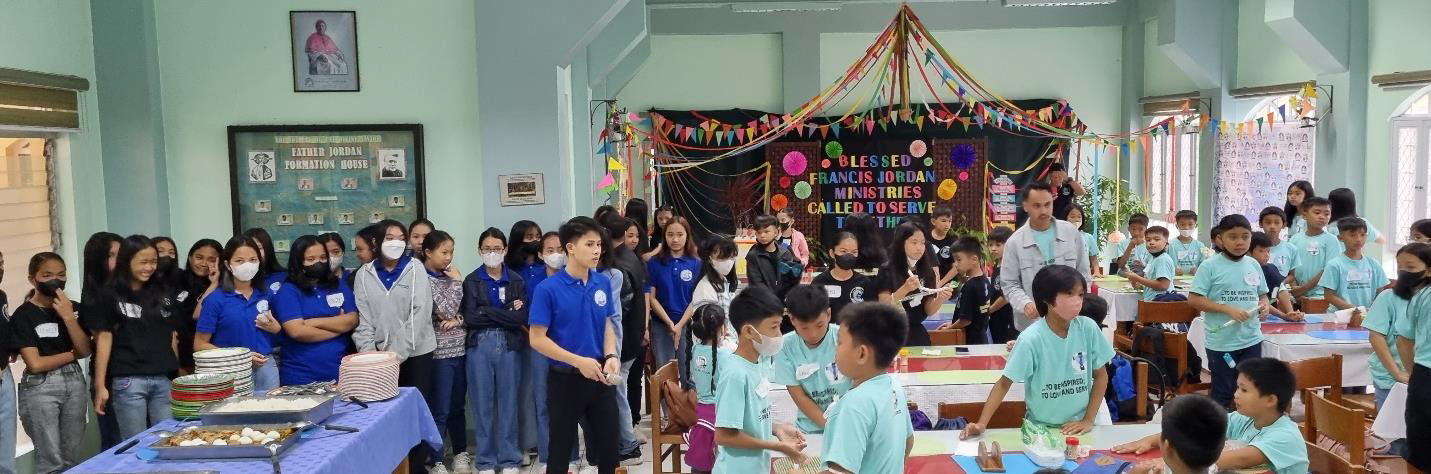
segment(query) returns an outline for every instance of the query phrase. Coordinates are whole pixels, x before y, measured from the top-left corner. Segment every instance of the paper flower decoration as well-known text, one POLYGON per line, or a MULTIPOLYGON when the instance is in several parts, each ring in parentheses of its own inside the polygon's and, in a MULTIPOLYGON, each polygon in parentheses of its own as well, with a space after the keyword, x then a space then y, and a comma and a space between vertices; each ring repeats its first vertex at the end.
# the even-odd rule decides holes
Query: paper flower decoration
POLYGON ((836 158, 840 157, 843 153, 843 147, 839 142, 835 141, 831 141, 826 144, 824 151, 827 157, 832 158, 836 158))
POLYGON ((952 200, 958 189, 957 183, 950 179, 944 179, 939 185, 937 191, 938 197, 942 200, 952 200))
POLYGON ((927 152, 927 147, 926 143, 922 140, 915 140, 911 142, 909 149, 911 156, 918 158, 924 156, 927 152))
POLYGON ((831 165, 831 163, 829 159, 822 159, 821 162, 821 168, 824 169, 828 169, 831 165))
POLYGON ((771 210, 778 211, 784 209, 788 206, 788 197, 783 194, 776 194, 771 197, 770 204, 771 210))
POLYGON ((969 175, 970 174, 966 171, 961 171, 958 176, 960 181, 968 181, 969 175))
POLYGON ((968 144, 962 144, 956 146, 951 153, 951 161, 956 169, 968 169, 975 165, 977 158, 975 150, 973 146, 968 144))
POLYGON ((794 184, 794 194, 797 199, 808 199, 812 193, 812 186, 806 181, 800 181, 794 184))
POLYGON ((784 176, 779 178, 778 183, 780 188, 784 189, 789 188, 791 184, 791 180, 789 176, 784 176))
POLYGON ((797 175, 803 173, 807 166, 807 158, 801 151, 791 151, 784 155, 782 162, 782 166, 787 175, 797 175))
POLYGON ((933 166, 933 161, 932 157, 925 157, 923 160, 923 164, 926 166, 933 166))

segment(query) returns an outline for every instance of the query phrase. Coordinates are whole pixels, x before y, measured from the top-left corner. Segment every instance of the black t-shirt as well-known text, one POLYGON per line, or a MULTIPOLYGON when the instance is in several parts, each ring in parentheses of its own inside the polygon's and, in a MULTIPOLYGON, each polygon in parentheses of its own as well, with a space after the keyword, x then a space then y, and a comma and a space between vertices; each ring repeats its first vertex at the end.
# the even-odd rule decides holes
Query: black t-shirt
POLYGON ((27 301, 17 308, 10 322, 15 348, 35 347, 41 356, 50 356, 71 351, 73 347, 64 321, 53 308, 42 308, 27 301))
POLYGON ((180 362, 182 367, 193 368, 193 337, 196 330, 196 321, 193 316, 200 299, 208 288, 210 283, 208 279, 195 276, 190 272, 186 270, 176 280, 173 298, 175 309, 175 320, 178 329, 180 362))
POLYGON ((0 367, 8 369, 9 356, 14 352, 14 346, 11 326, 7 323, 9 314, 8 297, 3 291, 0 291, 0 318, 7 318, 5 319, 0 319, 0 367))
POLYGON ((181 316, 175 313, 173 298, 166 296, 152 296, 122 297, 109 290, 99 294, 100 301, 92 307, 97 313, 92 320, 91 332, 112 331, 112 343, 108 368, 108 376, 166 375, 178 370, 178 360, 172 349, 173 336, 180 323, 175 320, 181 316))
POLYGON ((966 344, 988 344, 987 335, 990 306, 996 297, 990 296, 994 291, 992 282, 987 276, 978 276, 966 280, 959 290, 956 300, 956 311, 953 319, 960 320, 967 320, 970 324, 965 327, 966 344))
MULTIPOLYGON (((877 288, 876 293, 890 292, 892 294, 902 286, 910 275, 904 271, 896 271, 892 265, 885 265, 875 278, 877 288)), ((924 309, 923 304, 915 304, 911 306, 908 301, 896 301, 892 303, 905 309, 911 327, 918 325, 922 328, 922 323, 928 316, 924 309)), ((932 270, 918 272, 923 287, 933 287, 937 284, 932 274, 932 270)))
POLYGON ((816 276, 812 282, 814 286, 825 289, 830 305, 832 321, 838 323, 841 310, 850 304, 868 301, 877 301, 877 295, 870 289, 871 283, 869 278, 856 272, 848 279, 843 281, 837 280, 830 272, 827 271, 816 276))
POLYGON ((1053 206, 1054 210, 1053 214, 1055 218, 1062 220, 1066 219, 1074 203, 1075 194, 1070 181, 1066 180, 1060 187, 1056 189, 1056 195, 1054 199, 1053 206))
POLYGON ((948 275, 952 268, 954 259, 952 246, 957 238, 951 233, 946 233, 945 238, 936 240, 931 235, 927 235, 927 241, 931 247, 934 259, 937 264, 939 271, 939 275, 943 277, 948 275))

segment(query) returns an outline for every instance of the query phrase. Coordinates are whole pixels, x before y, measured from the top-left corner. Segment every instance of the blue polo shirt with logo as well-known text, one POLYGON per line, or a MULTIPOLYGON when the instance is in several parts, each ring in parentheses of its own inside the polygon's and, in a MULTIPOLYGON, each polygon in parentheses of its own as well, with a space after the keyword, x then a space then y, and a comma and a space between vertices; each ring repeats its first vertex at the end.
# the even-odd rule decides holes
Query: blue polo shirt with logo
MULTIPOLYGON (((611 282, 604 274, 589 270, 585 282, 563 270, 547 278, 539 284, 532 297, 529 314, 529 325, 547 327, 547 336, 564 349, 579 356, 600 359, 604 354, 604 341, 606 322, 615 316, 619 301, 611 292, 611 282)), ((550 359, 552 366, 571 367, 567 364, 550 359)))
POLYGON ((646 291, 655 288, 657 299, 672 322, 680 322, 691 301, 694 289, 701 276, 701 259, 693 257, 679 257, 663 258, 658 256, 651 259, 648 263, 649 278, 646 291))
MULTIPOLYGON (((318 381, 337 380, 339 365, 347 350, 347 337, 342 336, 315 343, 301 342, 288 337, 286 333, 279 339, 283 354, 279 359, 280 381, 282 385, 300 385, 318 381)), ((270 298, 275 317, 281 325, 291 320, 330 317, 357 311, 354 294, 346 281, 340 280, 335 288, 316 287, 310 292, 302 290, 291 282, 283 283, 281 291, 270 298)))
POLYGON ((246 298, 236 291, 215 290, 203 301, 196 327, 197 332, 211 334, 210 343, 221 348, 242 347, 266 356, 272 353, 272 335, 256 327, 256 319, 259 314, 271 311, 269 293, 263 288, 254 287, 250 297, 246 298))

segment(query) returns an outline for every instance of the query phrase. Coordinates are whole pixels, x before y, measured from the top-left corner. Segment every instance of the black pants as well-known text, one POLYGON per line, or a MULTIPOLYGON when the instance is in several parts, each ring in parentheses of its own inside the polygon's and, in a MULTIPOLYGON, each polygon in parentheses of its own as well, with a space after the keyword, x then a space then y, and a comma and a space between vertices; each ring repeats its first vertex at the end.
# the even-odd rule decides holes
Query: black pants
POLYGON ((1431 411, 1424 407, 1431 406, 1431 368, 1417 364, 1412 370, 1408 385, 1408 396, 1405 413, 1406 431, 1406 459, 1409 464, 1424 472, 1431 472, 1431 411))
MULTIPOLYGON (((432 403, 433 385, 432 381, 433 363, 433 354, 431 352, 418 356, 411 356, 399 365, 398 386, 416 388, 422 395, 430 411, 432 403)), ((423 474, 427 472, 428 459, 431 451, 422 441, 411 449, 409 455, 410 472, 416 474, 423 474)))
POLYGON ((989 320, 989 331, 993 343, 998 344, 1003 344, 1017 338, 1018 332, 1013 325, 1013 313, 1010 306, 1006 304, 1004 307, 992 313, 989 320))
POLYGON ((1235 409, 1233 402, 1234 395, 1237 389, 1237 376, 1236 365, 1245 360, 1262 357, 1261 342, 1242 349, 1224 352, 1207 349, 1205 363, 1211 373, 1211 380, 1210 397, 1219 404, 1231 410, 1235 409))
POLYGON ((632 415, 632 420, 633 426, 639 425, 643 411, 643 394, 642 389, 645 376, 644 372, 646 363, 646 346, 642 346, 639 354, 634 361, 627 380, 627 396, 632 415))
POLYGON ((610 392, 616 388, 586 378, 578 373, 572 373, 573 369, 559 369, 554 367, 549 373, 547 398, 549 425, 548 474, 567 474, 571 460, 571 453, 576 444, 578 421, 589 430, 588 442, 596 442, 594 446, 588 445, 587 450, 595 450, 599 474, 614 474, 618 463, 619 423, 618 409, 610 392))

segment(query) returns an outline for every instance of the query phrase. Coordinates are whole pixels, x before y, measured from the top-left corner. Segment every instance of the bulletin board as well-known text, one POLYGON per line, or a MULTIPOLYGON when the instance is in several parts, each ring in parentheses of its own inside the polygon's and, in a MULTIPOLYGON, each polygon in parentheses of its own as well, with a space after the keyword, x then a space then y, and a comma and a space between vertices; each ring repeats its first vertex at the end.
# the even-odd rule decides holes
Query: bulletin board
MULTIPOLYGON (((392 219, 405 223, 425 215, 422 126, 418 124, 386 124, 382 125, 310 125, 228 126, 230 180, 232 196, 232 212, 235 235, 248 228, 261 227, 269 231, 281 261, 286 261, 290 243, 299 236, 335 232, 349 238, 363 227, 384 219, 392 219)), ((349 251, 346 266, 356 266, 355 254, 349 251)))
POLYGON ((1286 191, 1292 182, 1299 180, 1311 181, 1314 173, 1315 128, 1302 128, 1294 123, 1275 125, 1258 133, 1230 133, 1218 135, 1216 154, 1216 177, 1214 181, 1214 223, 1226 215, 1241 214, 1255 223, 1262 209, 1271 206, 1282 207, 1286 200, 1286 191))

